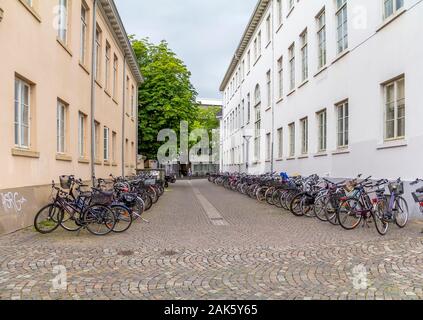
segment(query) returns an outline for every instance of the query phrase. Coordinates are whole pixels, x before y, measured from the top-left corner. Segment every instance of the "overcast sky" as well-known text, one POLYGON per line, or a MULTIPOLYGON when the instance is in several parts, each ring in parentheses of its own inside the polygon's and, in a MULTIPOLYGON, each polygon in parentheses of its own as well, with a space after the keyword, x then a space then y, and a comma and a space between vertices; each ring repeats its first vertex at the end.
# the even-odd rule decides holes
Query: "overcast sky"
POLYGON ((192 73, 192 81, 198 92, 200 98, 221 98, 219 87, 228 66, 256 4, 258 0, 156 0, 152 1, 142 0, 115 0, 127 32, 135 35, 139 38, 149 37, 151 41, 156 43, 162 40, 166 40, 172 49, 186 64, 192 73))

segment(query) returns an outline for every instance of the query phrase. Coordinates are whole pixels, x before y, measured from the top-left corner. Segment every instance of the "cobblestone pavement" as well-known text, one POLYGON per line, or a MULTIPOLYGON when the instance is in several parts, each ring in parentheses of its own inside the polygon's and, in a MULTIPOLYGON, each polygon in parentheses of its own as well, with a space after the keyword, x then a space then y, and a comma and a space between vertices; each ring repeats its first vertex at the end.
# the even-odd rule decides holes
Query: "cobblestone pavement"
POLYGON ((79 235, 62 231, 49 235, 39 235, 30 228, 0 238, 0 299, 267 299, 423 299, 423 236, 420 232, 423 226, 416 221, 403 230, 393 227, 387 237, 380 237, 373 226, 349 232, 308 218, 300 218, 228 191, 204 181, 183 181, 173 186, 146 217, 151 223, 138 222, 125 234, 97 238, 83 231, 79 235), (57 280, 59 275, 66 270, 66 282, 57 280))

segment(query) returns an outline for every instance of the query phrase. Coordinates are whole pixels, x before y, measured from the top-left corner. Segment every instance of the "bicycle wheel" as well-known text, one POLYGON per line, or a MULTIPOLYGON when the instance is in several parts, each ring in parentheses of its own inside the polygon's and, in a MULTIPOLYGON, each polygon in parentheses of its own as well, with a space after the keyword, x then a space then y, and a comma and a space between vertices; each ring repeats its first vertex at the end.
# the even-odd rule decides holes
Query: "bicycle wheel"
POLYGON ((122 233, 126 231, 131 227, 133 220, 132 216, 128 208, 125 207, 120 205, 112 205, 111 208, 115 215, 115 225, 113 229, 113 232, 118 233, 122 233))
POLYGON ((323 196, 321 196, 316 199, 314 207, 314 213, 317 218, 321 221, 326 222, 328 222, 328 218, 326 214, 326 206, 328 201, 328 197, 325 195, 323 196))
POLYGON ((325 211, 326 218, 329 223, 336 226, 340 224, 339 223, 337 212, 339 208, 339 203, 333 199, 329 198, 326 204, 325 211))
POLYGON ((407 224, 409 219, 409 213, 408 204, 404 198, 402 197, 397 197, 394 204, 393 211, 395 215, 395 221, 396 225, 400 228, 404 228, 407 224))
POLYGON ((48 234, 56 230, 59 226, 63 216, 63 209, 55 204, 53 203, 46 206, 39 210, 34 219, 34 226, 37 231, 42 234, 48 234))
POLYGON ((268 187, 261 187, 257 189, 256 194, 256 199, 261 203, 265 202, 266 198, 266 193, 268 189, 268 187))
POLYGON ((341 201, 339 209, 337 211, 337 216, 339 223, 341 227, 347 230, 353 230, 359 225, 362 220, 362 213, 364 208, 358 199, 350 198, 343 201, 341 201))
POLYGON ((281 195, 281 191, 283 190, 277 189, 272 195, 272 201, 274 205, 278 208, 282 208, 282 206, 280 201, 281 195))
POLYGON ((113 211, 109 207, 102 205, 92 205, 85 211, 83 217, 83 221, 87 228, 89 232, 95 235, 102 236, 106 235, 113 231, 116 223, 115 215, 113 211))
POLYGON ((303 211, 302 210, 301 204, 303 200, 303 198, 305 198, 304 194, 299 194, 294 197, 293 198, 290 204, 290 210, 294 215, 299 217, 304 215, 303 211))
POLYGON ((379 234, 383 236, 387 234, 389 227, 389 222, 384 219, 384 216, 386 212, 386 208, 388 208, 387 202, 385 201, 380 201, 377 206, 377 208, 375 212, 373 212, 373 218, 375 223, 376 229, 379 234))
POLYGON ((308 196, 304 196, 301 201, 301 204, 300 204, 303 215, 304 216, 311 218, 315 217, 314 208, 315 199, 312 198, 308 196))
POLYGON ((74 232, 79 231, 82 227, 78 221, 79 219, 80 213, 78 212, 69 213, 66 209, 63 214, 63 218, 60 224, 62 228, 66 230, 67 231, 74 232))
POLYGON ((265 196, 266 202, 270 205, 274 205, 273 199, 273 195, 275 192, 275 188, 273 187, 271 187, 267 189, 265 196))
POLYGON ((141 197, 137 197, 137 199, 134 205, 130 208, 132 211, 132 216, 134 221, 138 220, 144 212, 145 206, 145 204, 141 197))

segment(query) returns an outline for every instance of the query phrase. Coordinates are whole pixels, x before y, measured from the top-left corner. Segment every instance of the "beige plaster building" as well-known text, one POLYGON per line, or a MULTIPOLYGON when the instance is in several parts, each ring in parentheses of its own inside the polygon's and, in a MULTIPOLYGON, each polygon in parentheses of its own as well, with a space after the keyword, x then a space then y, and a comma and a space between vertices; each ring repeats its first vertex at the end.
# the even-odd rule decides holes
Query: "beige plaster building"
POLYGON ((34 216, 41 205, 45 203, 50 192, 51 180, 58 180, 59 175, 72 174, 85 180, 90 180, 93 174, 99 177, 108 177, 111 173, 115 175, 128 175, 135 172, 137 160, 137 100, 138 86, 143 80, 133 51, 113 0, 0 0, 0 135, 0 234, 13 231, 31 225, 34 216))

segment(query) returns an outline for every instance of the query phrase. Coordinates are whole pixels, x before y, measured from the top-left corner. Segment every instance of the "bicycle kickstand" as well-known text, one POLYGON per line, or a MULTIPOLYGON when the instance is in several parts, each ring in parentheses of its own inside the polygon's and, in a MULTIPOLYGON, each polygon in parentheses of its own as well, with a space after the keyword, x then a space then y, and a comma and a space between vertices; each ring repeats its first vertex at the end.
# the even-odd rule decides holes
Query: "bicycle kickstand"
POLYGON ((145 219, 146 218, 141 217, 142 218, 140 219, 146 223, 150 223, 150 221, 145 219))

